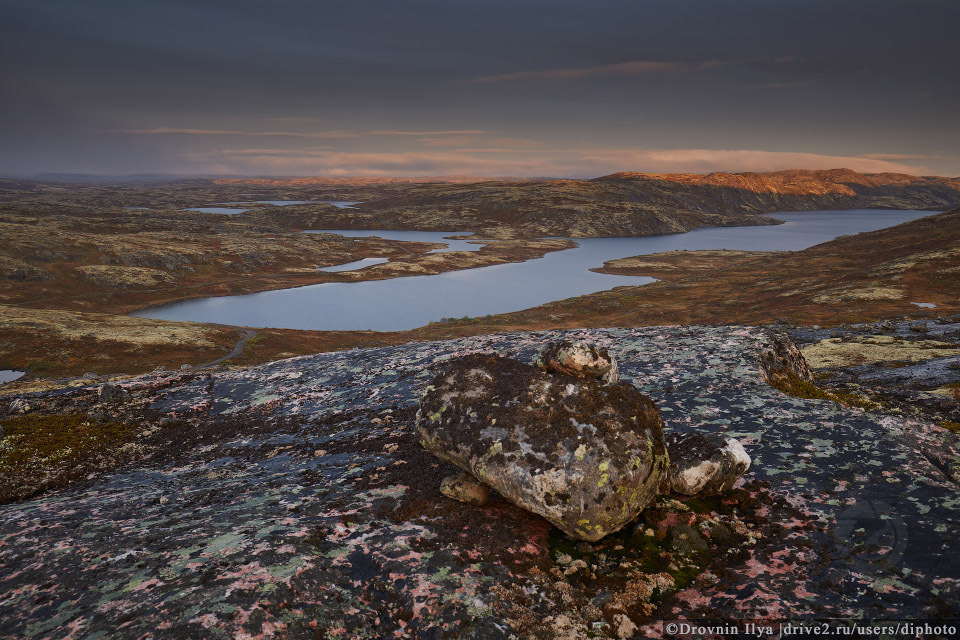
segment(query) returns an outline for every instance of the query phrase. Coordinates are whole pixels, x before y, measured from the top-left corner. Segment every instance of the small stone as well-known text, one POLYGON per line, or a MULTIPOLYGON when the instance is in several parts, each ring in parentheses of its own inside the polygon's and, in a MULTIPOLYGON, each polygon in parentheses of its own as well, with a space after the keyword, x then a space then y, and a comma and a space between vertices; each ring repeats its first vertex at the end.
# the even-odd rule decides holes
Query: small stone
POLYGON ((24 398, 18 398, 12 402, 9 407, 8 412, 15 415, 28 413, 31 409, 31 407, 24 398))
POLYGON ((446 477, 442 480, 440 490, 443 495, 458 501, 477 506, 482 506, 486 504, 489 498, 489 487, 478 481, 470 474, 463 473, 452 475, 446 477))
POLYGON ((571 562, 567 568, 562 572, 565 577, 577 576, 575 577, 585 578, 589 576, 590 572, 589 567, 586 562, 580 559, 578 559, 571 562))
POLYGON ((727 491, 732 488, 737 479, 749 469, 751 461, 741 444, 735 439, 697 432, 682 434, 670 433, 665 439, 670 461, 668 476, 669 490, 684 495, 714 495, 727 491))
POLYGON ((613 384, 620 381, 616 360, 607 350, 599 349, 591 343, 564 341, 549 344, 543 349, 537 361, 538 366, 550 372, 581 378, 594 378, 602 380, 605 384, 613 384))
POLYGON ((618 614, 614 616, 614 629, 618 638, 632 638, 638 629, 636 625, 631 621, 629 617, 623 614, 618 614))
POLYGON ((180 368, 182 370, 189 370, 193 368, 194 367, 190 364, 185 364, 187 363, 183 364, 182 364, 180 368))

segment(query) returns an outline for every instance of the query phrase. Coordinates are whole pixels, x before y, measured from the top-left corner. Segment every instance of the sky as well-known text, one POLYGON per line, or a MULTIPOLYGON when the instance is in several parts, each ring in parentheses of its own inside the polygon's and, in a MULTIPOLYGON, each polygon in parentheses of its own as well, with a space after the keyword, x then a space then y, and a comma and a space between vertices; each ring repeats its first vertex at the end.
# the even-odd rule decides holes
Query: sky
POLYGON ((593 177, 619 171, 669 172, 762 171, 843 167, 866 172, 894 171, 921 175, 960 175, 960 65, 956 41, 960 4, 957 0, 401 0, 0 0, 0 176, 61 172, 100 174, 391 176, 451 175, 593 177))

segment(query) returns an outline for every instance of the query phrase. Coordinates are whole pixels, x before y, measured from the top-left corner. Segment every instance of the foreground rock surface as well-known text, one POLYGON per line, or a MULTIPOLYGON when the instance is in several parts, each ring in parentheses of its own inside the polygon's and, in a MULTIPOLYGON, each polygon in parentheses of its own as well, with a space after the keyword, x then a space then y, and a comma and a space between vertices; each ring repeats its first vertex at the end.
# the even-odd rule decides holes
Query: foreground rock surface
POLYGON ((600 380, 550 374, 532 365, 490 354, 476 354, 454 360, 442 368, 422 397, 416 425, 421 444, 435 455, 466 470, 517 505, 537 513, 574 538, 593 542, 621 528, 635 517, 655 497, 668 463, 662 435, 663 423, 655 404, 629 383, 602 384, 600 380))
POLYGON ((731 490, 736 482, 750 467, 751 459, 737 439, 696 432, 667 434, 665 441, 670 460, 668 476, 669 489, 676 493, 689 496, 697 495, 708 496, 715 495, 731 490))
MULTIPOLYGON (((764 328, 729 326, 675 326, 504 334, 323 354, 206 375, 180 371, 125 381, 131 402, 100 407, 95 386, 27 398, 34 412, 131 412, 130 417, 157 430, 142 443, 154 452, 143 461, 27 501, 0 506, 0 638, 311 638, 340 639, 396 637, 498 639, 612 638, 636 625, 635 637, 662 637, 666 621, 681 619, 764 620, 812 618, 926 620, 960 617, 960 505, 957 486, 926 454, 960 457, 956 436, 927 420, 795 398, 768 386, 756 364, 769 339, 764 328), (754 460, 748 475, 721 498, 658 498, 631 524, 597 543, 574 543, 542 519, 494 494, 482 510, 452 501, 436 491, 443 477, 461 471, 420 448, 413 428, 417 404, 435 371, 451 358, 491 350, 529 363, 546 341, 583 340, 617 352, 620 373, 656 402, 670 432, 706 431, 742 441, 754 460)), ((959 340, 948 326, 930 324, 937 340, 959 340)), ((13 400, 0 398, 0 416, 13 400)))

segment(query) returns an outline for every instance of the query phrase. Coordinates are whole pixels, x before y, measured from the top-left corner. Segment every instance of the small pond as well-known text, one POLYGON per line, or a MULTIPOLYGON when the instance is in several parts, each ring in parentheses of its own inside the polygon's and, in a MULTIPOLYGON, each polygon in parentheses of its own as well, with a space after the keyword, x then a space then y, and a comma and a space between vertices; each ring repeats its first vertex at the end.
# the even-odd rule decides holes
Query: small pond
POLYGON ((14 381, 26 374, 22 371, 11 370, 0 370, 0 384, 14 381))

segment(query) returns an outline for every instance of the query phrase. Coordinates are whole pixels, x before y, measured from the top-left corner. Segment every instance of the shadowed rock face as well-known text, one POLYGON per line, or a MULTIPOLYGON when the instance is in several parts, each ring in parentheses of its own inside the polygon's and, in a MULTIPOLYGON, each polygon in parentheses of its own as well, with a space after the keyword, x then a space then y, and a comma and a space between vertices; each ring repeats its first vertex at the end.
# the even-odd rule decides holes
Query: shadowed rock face
POLYGON ((629 383, 605 385, 598 380, 550 374, 533 366, 494 355, 475 354, 452 361, 437 375, 422 397, 417 419, 417 432, 422 445, 437 456, 463 468, 519 506, 539 514, 572 537, 594 542, 627 524, 654 498, 669 461, 662 437, 663 422, 654 403, 629 383))

